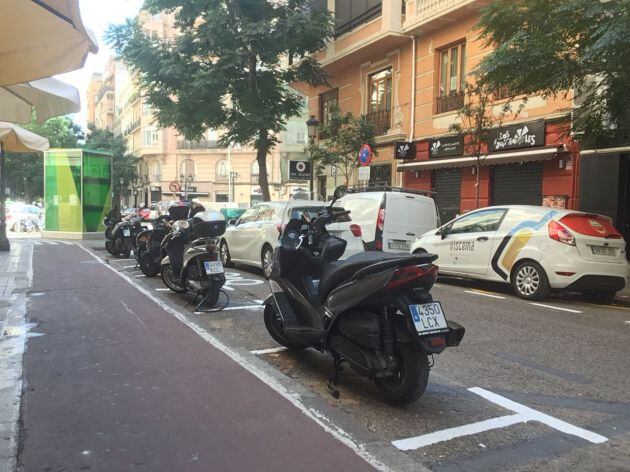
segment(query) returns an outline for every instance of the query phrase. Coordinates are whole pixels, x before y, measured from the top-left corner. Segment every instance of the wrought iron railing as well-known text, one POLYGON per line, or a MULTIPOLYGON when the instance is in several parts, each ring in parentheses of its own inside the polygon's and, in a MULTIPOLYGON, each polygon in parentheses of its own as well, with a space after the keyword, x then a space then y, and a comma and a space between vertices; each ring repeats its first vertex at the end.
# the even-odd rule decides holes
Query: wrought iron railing
POLYGON ((464 105, 464 98, 465 94, 462 92, 457 92, 442 96, 437 97, 437 109, 436 111, 438 114, 450 111, 457 110, 461 109, 464 105))
POLYGON ((346 20, 341 23, 336 25, 334 36, 338 37, 356 28, 362 24, 367 22, 381 15, 382 9, 382 4, 380 3, 372 7, 351 18, 346 20))
POLYGON ((374 128, 374 133, 376 136, 385 135, 391 126, 391 110, 380 110, 382 111, 371 112, 366 114, 366 121, 370 123, 374 128))
POLYGON ((177 149, 191 150, 214 149, 218 147, 218 144, 216 140, 198 140, 196 141, 182 140, 177 142, 177 149))

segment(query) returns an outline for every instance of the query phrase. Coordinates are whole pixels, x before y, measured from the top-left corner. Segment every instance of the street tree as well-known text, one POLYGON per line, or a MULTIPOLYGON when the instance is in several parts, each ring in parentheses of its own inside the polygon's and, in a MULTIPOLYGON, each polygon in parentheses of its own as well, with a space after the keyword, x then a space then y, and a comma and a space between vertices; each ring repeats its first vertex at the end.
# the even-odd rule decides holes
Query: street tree
POLYGON ((372 149, 376 148, 374 127, 363 115, 356 117, 350 112, 342 113, 338 108, 334 107, 330 110, 326 124, 320 125, 320 134, 322 138, 321 143, 310 145, 306 150, 307 154, 311 156, 314 165, 327 166, 335 166, 344 178, 345 184, 349 185, 359 164, 358 157, 359 150, 363 144, 368 144, 372 149))
POLYGON ((170 12, 175 15, 177 34, 169 38, 151 38, 136 19, 108 30, 108 41, 123 60, 137 72, 144 95, 155 111, 155 116, 162 127, 173 126, 188 139, 199 139, 207 129, 220 129, 224 131, 221 141, 222 145, 236 144, 253 145, 257 151, 260 186, 264 200, 270 200, 266 161, 269 152, 278 142, 279 136, 289 117, 301 115, 304 99, 288 86, 293 82, 304 82, 314 86, 326 84, 326 77, 312 54, 323 48, 333 32, 333 22, 328 12, 311 9, 309 0, 288 0, 282 2, 263 0, 145 0, 144 7, 149 13, 170 12))
POLYGON ((492 131, 501 126, 506 115, 513 111, 509 100, 500 105, 495 105, 495 94, 480 82, 467 82, 465 86, 464 104, 457 112, 457 120, 448 128, 453 132, 457 133, 463 141, 464 155, 475 157, 475 208, 479 208, 480 202, 480 181, 481 167, 487 155, 491 140, 492 131))
POLYGON ((630 95, 627 88, 630 83, 630 0, 595 1, 591 0, 496 0, 483 9, 479 24, 481 36, 493 50, 481 63, 479 69, 483 80, 496 90, 506 86, 513 94, 526 94, 541 93, 547 96, 564 96, 574 92, 577 107, 573 110, 573 132, 585 142, 598 147, 630 141, 630 95))
POLYGON ((84 145, 85 149, 109 151, 112 155, 112 169, 113 195, 113 201, 118 202, 121 196, 119 194, 121 186, 119 184, 121 177, 123 180, 122 187, 125 187, 136 180, 137 174, 137 160, 135 156, 127 151, 127 147, 122 136, 115 136, 111 131, 104 129, 98 129, 93 124, 88 125, 89 133, 84 145))
MULTIPOLYGON (((43 157, 41 153, 6 153, 7 186, 15 196, 24 195, 25 200, 30 201, 43 197, 44 186, 43 181, 43 157)), ((40 124, 33 119, 25 128, 49 140, 50 148, 76 148, 84 137, 81 128, 70 117, 64 116, 62 117, 54 117, 40 124)))

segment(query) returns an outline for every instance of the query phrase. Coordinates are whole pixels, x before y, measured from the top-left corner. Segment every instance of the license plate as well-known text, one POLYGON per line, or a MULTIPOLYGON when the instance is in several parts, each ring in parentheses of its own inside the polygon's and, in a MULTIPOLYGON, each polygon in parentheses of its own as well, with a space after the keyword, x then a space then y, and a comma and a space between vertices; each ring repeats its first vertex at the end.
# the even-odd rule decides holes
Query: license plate
POLYGON ((616 250, 615 248, 599 246, 591 246, 592 253, 595 255, 610 256, 616 256, 616 250))
POLYGON ((388 246, 389 249, 402 250, 408 251, 410 248, 410 244, 408 241, 396 240, 391 240, 393 241, 389 241, 388 246))
POLYGON ((123 229, 123 233, 124 237, 130 237, 130 230, 128 229, 123 229))
POLYGON ((448 330, 447 324, 441 304, 438 301, 429 303, 409 306, 413 322, 418 333, 423 335, 438 332, 442 332, 448 330))
POLYGON ((224 272, 224 269, 222 264, 221 261, 204 261, 204 265, 206 273, 210 275, 211 274, 219 274, 224 272))

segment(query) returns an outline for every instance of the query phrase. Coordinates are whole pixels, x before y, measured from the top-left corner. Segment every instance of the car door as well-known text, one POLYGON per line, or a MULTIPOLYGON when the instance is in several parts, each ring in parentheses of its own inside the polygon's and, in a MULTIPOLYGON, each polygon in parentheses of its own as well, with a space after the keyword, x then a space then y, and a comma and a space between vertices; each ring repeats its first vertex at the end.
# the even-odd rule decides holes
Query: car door
POLYGON ((246 260, 247 254, 246 248, 247 238, 247 231, 255 224, 258 212, 258 207, 256 206, 249 209, 240 217, 232 231, 226 234, 226 238, 231 257, 232 259, 241 261, 246 260))
POLYGON ((265 204, 257 204, 258 212, 255 221, 246 228, 244 235, 244 250, 245 252, 244 259, 253 265, 257 265, 261 264, 261 260, 262 248, 265 241, 265 234, 267 229, 273 224, 274 214, 274 209, 271 205, 265 204))
POLYGON ((455 220, 442 229, 442 239, 438 244, 441 261, 438 265, 446 272, 464 275, 485 276, 490 266, 494 237, 507 210, 503 208, 488 208, 469 213, 455 220))

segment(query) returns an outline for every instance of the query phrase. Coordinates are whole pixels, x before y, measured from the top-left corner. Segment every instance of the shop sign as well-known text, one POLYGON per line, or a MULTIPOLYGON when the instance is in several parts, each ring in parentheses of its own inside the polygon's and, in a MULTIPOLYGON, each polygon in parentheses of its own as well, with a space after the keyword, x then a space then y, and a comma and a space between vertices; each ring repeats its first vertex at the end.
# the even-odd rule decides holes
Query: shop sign
POLYGON ((161 192, 162 190, 161 186, 151 186, 150 189, 151 192, 161 192))
POLYGON ((185 187, 184 191, 188 193, 197 193, 197 187, 195 186, 188 186, 186 187, 185 187))
POLYGON ((401 159, 406 160, 415 158, 416 151, 415 142, 397 142, 395 145, 395 159, 401 159))
POLYGON ((358 178, 359 181, 369 181, 370 179, 371 171, 371 167, 369 166, 362 166, 364 167, 359 167, 358 178))
POLYGON ((311 176, 311 162, 307 161, 289 161, 289 176, 290 180, 309 180, 311 176))
POLYGON ((429 140, 429 154, 430 158, 441 158, 446 157, 461 156, 463 153, 462 136, 445 136, 443 137, 429 140))
POLYGON ((516 149, 529 148, 539 146, 543 146, 545 142, 545 125, 544 120, 537 121, 508 126, 497 129, 490 132, 490 137, 489 144, 491 152, 495 152, 516 149))

